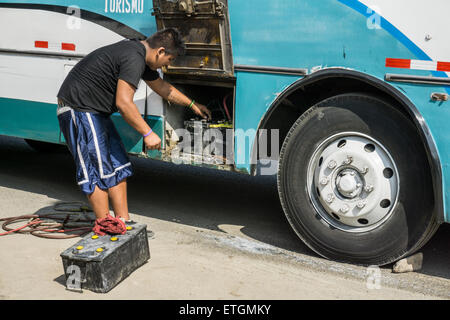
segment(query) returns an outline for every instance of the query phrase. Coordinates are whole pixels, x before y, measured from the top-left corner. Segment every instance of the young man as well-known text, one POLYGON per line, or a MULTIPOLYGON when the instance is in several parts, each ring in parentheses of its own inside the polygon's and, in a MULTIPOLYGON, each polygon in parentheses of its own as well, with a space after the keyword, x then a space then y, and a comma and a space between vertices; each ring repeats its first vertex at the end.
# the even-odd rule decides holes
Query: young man
POLYGON ((95 50, 80 61, 67 76, 58 93, 58 119, 63 134, 76 163, 76 181, 86 195, 99 221, 109 216, 109 199, 112 205, 116 218, 129 221, 127 198, 127 177, 132 175, 131 164, 122 142, 110 118, 111 113, 119 111, 126 122, 142 135, 147 149, 161 149, 161 139, 155 134, 144 120, 133 100, 139 82, 142 78, 150 88, 165 99, 176 104, 190 107, 192 111, 204 118, 211 118, 211 112, 204 106, 187 97, 171 85, 160 78, 157 69, 168 65, 178 56, 184 54, 185 46, 176 29, 166 29, 156 33, 143 41, 127 39, 95 50))

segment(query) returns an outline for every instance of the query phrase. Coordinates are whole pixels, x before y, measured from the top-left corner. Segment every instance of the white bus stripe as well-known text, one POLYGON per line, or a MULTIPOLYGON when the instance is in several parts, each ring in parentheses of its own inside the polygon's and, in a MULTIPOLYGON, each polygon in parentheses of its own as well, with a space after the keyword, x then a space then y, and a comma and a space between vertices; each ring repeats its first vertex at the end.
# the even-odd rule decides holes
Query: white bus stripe
POLYGON ((415 60, 411 60, 411 65, 410 69, 423 70, 429 70, 436 71, 437 69, 437 61, 433 61, 415 60))

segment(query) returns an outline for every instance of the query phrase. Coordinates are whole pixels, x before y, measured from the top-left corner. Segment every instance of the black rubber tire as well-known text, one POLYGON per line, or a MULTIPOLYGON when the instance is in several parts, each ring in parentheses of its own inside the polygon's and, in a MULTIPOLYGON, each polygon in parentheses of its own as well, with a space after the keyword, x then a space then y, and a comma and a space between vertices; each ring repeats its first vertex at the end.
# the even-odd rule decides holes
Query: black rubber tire
POLYGON ((45 142, 34 140, 28 139, 24 139, 27 144, 34 150, 38 152, 47 153, 56 153, 65 152, 68 148, 64 145, 57 144, 53 143, 45 142))
POLYGON ((434 202, 431 173, 424 148, 420 140, 416 129, 410 120, 392 106, 377 97, 363 94, 352 93, 337 96, 324 100, 304 113, 295 123, 286 137, 281 150, 278 174, 278 188, 281 204, 288 220, 295 232, 310 248, 323 257, 337 261, 365 265, 383 265, 391 263, 420 249, 437 229, 438 225, 434 212, 434 202), (336 134, 350 131, 365 134, 380 142, 389 152, 397 166, 400 184, 398 200, 390 217, 381 225, 370 231, 355 233, 343 231, 328 224, 316 211, 309 197, 306 184, 308 164, 318 146, 329 137, 336 134))

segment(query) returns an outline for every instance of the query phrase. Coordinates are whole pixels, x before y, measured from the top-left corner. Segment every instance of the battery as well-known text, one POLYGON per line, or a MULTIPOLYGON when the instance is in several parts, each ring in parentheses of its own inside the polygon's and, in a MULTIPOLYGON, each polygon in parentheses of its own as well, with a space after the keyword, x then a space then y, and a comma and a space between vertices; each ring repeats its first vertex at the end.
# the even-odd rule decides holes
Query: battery
POLYGON ((144 264, 150 257, 150 253, 147 232, 147 226, 132 221, 126 223, 127 230, 124 235, 114 235, 98 236, 93 232, 89 233, 81 240, 71 247, 62 252, 61 255, 66 281, 66 288, 69 290, 82 292, 82 288, 99 293, 107 293, 135 270, 144 264))
MULTIPOLYGON (((227 153, 227 145, 231 145, 232 141, 233 135, 227 134, 227 130, 232 129, 232 124, 223 121, 213 122, 208 122, 205 120, 198 121, 194 119, 184 121, 185 129, 190 133, 191 141, 191 153, 199 155, 206 155, 225 157, 221 160, 226 161, 227 153)), ((184 146, 184 150, 186 151, 186 146, 184 146)))

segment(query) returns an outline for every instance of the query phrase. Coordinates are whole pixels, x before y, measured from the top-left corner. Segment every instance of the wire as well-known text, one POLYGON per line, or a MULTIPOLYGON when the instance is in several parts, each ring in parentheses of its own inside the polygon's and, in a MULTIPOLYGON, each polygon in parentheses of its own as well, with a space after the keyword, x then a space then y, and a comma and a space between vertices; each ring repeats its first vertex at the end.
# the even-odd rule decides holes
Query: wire
POLYGON ((226 102, 227 98, 232 94, 230 93, 224 97, 223 102, 223 106, 225 110, 229 121, 231 121, 230 112, 229 114, 228 108, 226 102))
POLYGON ((38 237, 53 239, 67 239, 85 235, 91 231, 95 222, 95 218, 90 218, 85 214, 93 211, 85 204, 70 202, 58 203, 52 208, 58 212, 54 212, 43 214, 24 215, 0 219, 0 221, 6 221, 2 224, 2 228, 7 232, 0 233, 0 236, 8 235, 14 233, 29 233, 38 237), (21 220, 29 220, 26 224, 17 228, 8 228, 10 224, 16 223, 21 220), (64 206, 69 206, 71 205, 77 205, 77 208, 69 208, 71 207, 61 208, 64 206), (76 219, 71 219, 73 215, 76 219), (72 225, 76 227, 68 227, 72 225))
MULTIPOLYGON (((2 236, 16 232, 18 232, 27 227, 29 227, 35 224, 41 223, 41 221, 36 221, 28 223, 27 224, 21 227, 15 229, 11 229, 8 231, 4 233, 0 233, 0 236, 2 236)), ((7 225, 5 224, 9 224, 9 219, 7 222, 2 225, 5 226, 7 225)), ((12 219, 11 217, 10 219, 12 219)), ((4 229, 5 231, 5 228, 4 229)))

